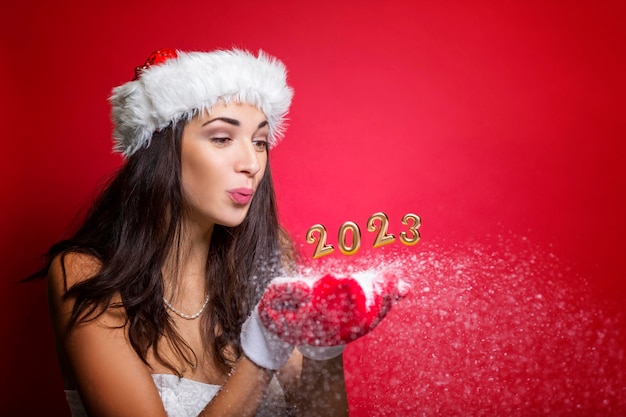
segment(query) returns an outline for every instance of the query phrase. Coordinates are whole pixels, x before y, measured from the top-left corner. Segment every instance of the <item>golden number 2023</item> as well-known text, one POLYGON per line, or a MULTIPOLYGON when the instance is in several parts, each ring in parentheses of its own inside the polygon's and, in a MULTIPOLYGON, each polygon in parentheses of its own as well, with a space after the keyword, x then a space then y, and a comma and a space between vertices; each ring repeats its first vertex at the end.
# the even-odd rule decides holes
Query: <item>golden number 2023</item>
MULTIPOLYGON (((337 243, 340 251, 345 255, 353 255, 358 252, 361 245, 361 231, 357 224, 351 221, 347 221, 340 226, 338 233, 338 239, 337 243), (347 237, 352 236, 351 242, 347 237)), ((387 215, 382 212, 378 212, 369 217, 367 224, 367 230, 376 234, 373 245, 376 248, 396 242, 395 234, 389 233, 389 220, 387 215)), ((328 235, 326 228, 321 224, 315 224, 308 229, 306 236, 307 243, 316 245, 313 255, 314 259, 334 253, 334 245, 327 243, 328 235)), ((416 245, 420 239, 420 234, 418 230, 421 225, 421 218, 413 213, 406 213, 400 222, 408 228, 406 230, 401 231, 398 238, 402 244, 409 246, 416 245)))

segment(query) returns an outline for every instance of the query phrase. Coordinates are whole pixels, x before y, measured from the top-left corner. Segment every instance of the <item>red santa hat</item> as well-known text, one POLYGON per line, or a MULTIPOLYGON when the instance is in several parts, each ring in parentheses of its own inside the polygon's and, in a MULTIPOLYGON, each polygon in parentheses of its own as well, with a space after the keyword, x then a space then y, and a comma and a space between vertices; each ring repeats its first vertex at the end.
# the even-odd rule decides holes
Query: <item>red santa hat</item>
POLYGON ((163 49, 152 54, 143 66, 136 68, 134 80, 114 88, 110 99, 114 126, 114 150, 128 157, 141 148, 149 146, 153 133, 181 120, 188 120, 199 113, 210 110, 218 101, 250 104, 262 110, 269 121, 269 146, 275 146, 283 136, 284 122, 290 106, 293 92, 286 82, 286 69, 282 62, 260 51, 257 55, 238 49, 207 52, 185 52, 163 49))

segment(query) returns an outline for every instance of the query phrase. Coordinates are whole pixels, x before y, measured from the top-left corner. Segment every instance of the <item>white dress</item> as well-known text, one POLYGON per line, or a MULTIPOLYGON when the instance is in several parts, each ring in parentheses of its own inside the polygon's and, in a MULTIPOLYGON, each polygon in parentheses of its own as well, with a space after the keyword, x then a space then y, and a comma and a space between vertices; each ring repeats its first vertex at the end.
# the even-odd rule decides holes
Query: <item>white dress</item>
MULTIPOLYGON (((220 386, 203 383, 183 378, 170 374, 153 374, 152 376, 162 400, 168 417, 196 417, 215 396, 219 390, 220 386)), ((257 417, 286 416, 286 406, 282 389, 274 377, 269 385, 265 396, 261 402, 256 414, 257 417)), ((71 412, 72 417, 88 417, 77 390, 65 390, 66 396, 71 412)))

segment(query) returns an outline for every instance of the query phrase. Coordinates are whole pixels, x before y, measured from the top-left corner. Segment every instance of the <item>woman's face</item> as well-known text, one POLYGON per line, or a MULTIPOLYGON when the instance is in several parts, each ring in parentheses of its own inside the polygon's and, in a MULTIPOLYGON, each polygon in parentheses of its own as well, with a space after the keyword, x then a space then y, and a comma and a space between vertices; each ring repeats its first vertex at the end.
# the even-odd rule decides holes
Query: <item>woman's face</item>
POLYGON ((253 106, 247 104, 231 103, 227 105, 220 102, 213 107, 210 114, 206 112, 190 121, 184 128, 182 139, 182 182, 183 192, 190 207, 190 220, 202 227, 211 227, 215 224, 232 227, 241 224, 246 215, 255 192, 263 176, 267 162, 267 142, 269 134, 267 120, 263 112, 253 106))

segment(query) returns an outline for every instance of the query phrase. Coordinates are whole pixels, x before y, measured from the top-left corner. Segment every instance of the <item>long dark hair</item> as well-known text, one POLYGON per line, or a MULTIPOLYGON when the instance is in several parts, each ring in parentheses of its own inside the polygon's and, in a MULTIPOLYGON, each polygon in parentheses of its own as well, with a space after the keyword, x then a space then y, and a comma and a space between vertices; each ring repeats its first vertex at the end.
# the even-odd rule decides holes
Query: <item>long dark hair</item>
MULTIPOLYGON (((145 363, 148 352, 152 349, 156 359, 181 377, 183 372, 158 353, 158 342, 163 335, 168 339, 180 358, 193 367, 197 364, 196 354, 177 333, 163 303, 164 294, 162 269, 169 253, 178 254, 181 248, 182 221, 186 206, 181 184, 181 143, 185 122, 182 121, 154 134, 150 145, 131 155, 91 206, 83 222, 73 236, 52 246, 47 255, 47 265, 28 279, 44 277, 54 257, 72 252, 87 254, 97 258, 103 265, 97 274, 68 288, 64 298, 75 297, 75 302, 70 321, 70 326, 96 318, 108 308, 124 308, 129 338, 135 351, 145 363), (113 299, 118 293, 122 303, 114 303, 113 299)), ((241 353, 239 341, 241 326, 258 300, 271 278, 279 274, 286 260, 293 259, 291 246, 285 232, 279 226, 273 185, 268 157, 266 169, 243 223, 235 227, 214 226, 207 262, 206 278, 211 301, 203 318, 204 339, 219 367, 226 373, 241 353), (234 348, 235 358, 229 351, 234 348)))

